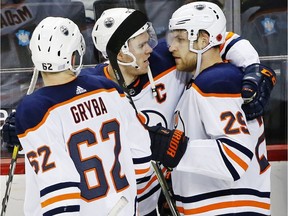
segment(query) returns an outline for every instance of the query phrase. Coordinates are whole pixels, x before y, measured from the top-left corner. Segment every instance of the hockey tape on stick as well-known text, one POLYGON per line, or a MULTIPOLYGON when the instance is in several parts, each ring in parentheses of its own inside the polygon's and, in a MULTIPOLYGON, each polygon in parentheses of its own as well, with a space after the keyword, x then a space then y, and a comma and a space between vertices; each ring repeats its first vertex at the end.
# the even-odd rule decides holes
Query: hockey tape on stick
POLYGON ((172 198, 172 193, 166 181, 159 164, 158 162, 152 160, 151 163, 153 167, 159 182, 163 193, 165 197, 170 209, 173 216, 178 216, 180 215, 176 207, 175 201, 172 198))
MULTIPOLYGON (((1 216, 3 216, 5 215, 11 190, 12 182, 16 166, 18 154, 20 146, 21 145, 14 145, 13 152, 9 169, 8 179, 6 183, 6 189, 5 194, 2 201, 2 205, 1 216)), ((34 90, 36 85, 39 73, 39 72, 35 67, 33 73, 29 87, 27 91, 26 95, 30 95, 34 90)))
POLYGON ((128 204, 128 201, 123 195, 120 199, 110 211, 108 214, 108 216, 117 216, 120 211, 128 204))

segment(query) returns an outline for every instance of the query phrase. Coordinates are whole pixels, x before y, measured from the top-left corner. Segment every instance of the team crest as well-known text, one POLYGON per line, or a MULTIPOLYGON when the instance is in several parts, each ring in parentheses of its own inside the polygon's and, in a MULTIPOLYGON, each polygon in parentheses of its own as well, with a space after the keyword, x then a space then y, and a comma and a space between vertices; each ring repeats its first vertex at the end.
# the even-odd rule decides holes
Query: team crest
POLYGON ((109 17, 105 19, 104 22, 104 26, 108 28, 111 28, 114 24, 114 19, 111 17, 109 17))
POLYGON ((203 10, 205 8, 205 4, 198 4, 194 6, 195 8, 195 9, 199 10, 203 10))
POLYGON ((169 126, 167 121, 165 117, 162 113, 155 110, 141 110, 142 117, 145 118, 145 124, 151 126, 156 125, 160 123, 163 127, 168 128, 169 126))
POLYGON ((60 30, 65 36, 68 36, 69 34, 68 28, 66 26, 62 26, 61 25, 60 30))

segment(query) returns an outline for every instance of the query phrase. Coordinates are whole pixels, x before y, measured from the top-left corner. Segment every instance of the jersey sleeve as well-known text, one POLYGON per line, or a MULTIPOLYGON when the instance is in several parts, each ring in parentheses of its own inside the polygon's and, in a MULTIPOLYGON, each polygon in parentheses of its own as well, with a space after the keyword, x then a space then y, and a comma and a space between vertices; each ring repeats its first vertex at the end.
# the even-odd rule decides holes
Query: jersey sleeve
POLYGON ((226 35, 225 42, 221 47, 221 49, 220 53, 223 60, 227 60, 233 64, 238 67, 245 68, 250 65, 254 63, 260 63, 259 56, 257 52, 250 42, 247 40, 242 38, 238 35, 232 32, 228 32, 226 35))
MULTIPOLYGON (((194 137, 190 139, 185 153, 176 169, 180 171, 191 172, 229 181, 236 181, 245 173, 248 168, 253 156, 253 140, 248 128, 244 113, 241 108, 243 101, 239 93, 239 86, 241 86, 241 79, 237 79, 232 73, 228 80, 222 77, 218 83, 219 78, 215 78, 209 84, 209 88, 204 86, 211 77, 203 76, 202 82, 196 82, 192 85, 188 99, 189 103, 189 111, 193 113, 189 121, 192 125, 187 133, 189 137, 194 137), (233 81, 238 80, 237 83, 233 81)), ((220 77, 225 74, 218 74, 220 77)))

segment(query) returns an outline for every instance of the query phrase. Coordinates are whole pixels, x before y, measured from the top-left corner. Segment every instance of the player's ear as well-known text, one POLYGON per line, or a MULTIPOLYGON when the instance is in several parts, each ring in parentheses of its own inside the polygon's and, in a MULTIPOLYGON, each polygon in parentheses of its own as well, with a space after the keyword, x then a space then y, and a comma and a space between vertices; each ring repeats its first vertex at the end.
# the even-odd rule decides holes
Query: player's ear
POLYGON ((71 58, 71 64, 74 68, 74 66, 76 62, 76 58, 75 53, 74 53, 71 58))
POLYGON ((119 61, 123 61, 124 57, 124 53, 120 50, 120 51, 117 56, 117 58, 119 61))
POLYGON ((209 34, 207 32, 203 31, 201 31, 199 35, 198 41, 201 43, 199 45, 201 49, 204 49, 209 43, 209 34))

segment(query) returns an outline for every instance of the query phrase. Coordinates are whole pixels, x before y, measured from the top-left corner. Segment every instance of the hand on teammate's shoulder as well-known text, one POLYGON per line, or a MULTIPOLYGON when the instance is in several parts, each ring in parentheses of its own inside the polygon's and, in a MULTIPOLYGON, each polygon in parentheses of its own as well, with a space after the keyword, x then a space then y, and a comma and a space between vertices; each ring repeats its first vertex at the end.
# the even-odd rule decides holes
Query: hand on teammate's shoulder
POLYGON ((242 89, 241 93, 244 100, 244 104, 242 105, 242 109, 244 110, 247 120, 252 120, 260 116, 263 116, 264 112, 269 100, 271 92, 276 83, 276 75, 274 71, 266 66, 262 64, 255 63, 247 67, 244 72, 244 76, 242 82, 242 89))

